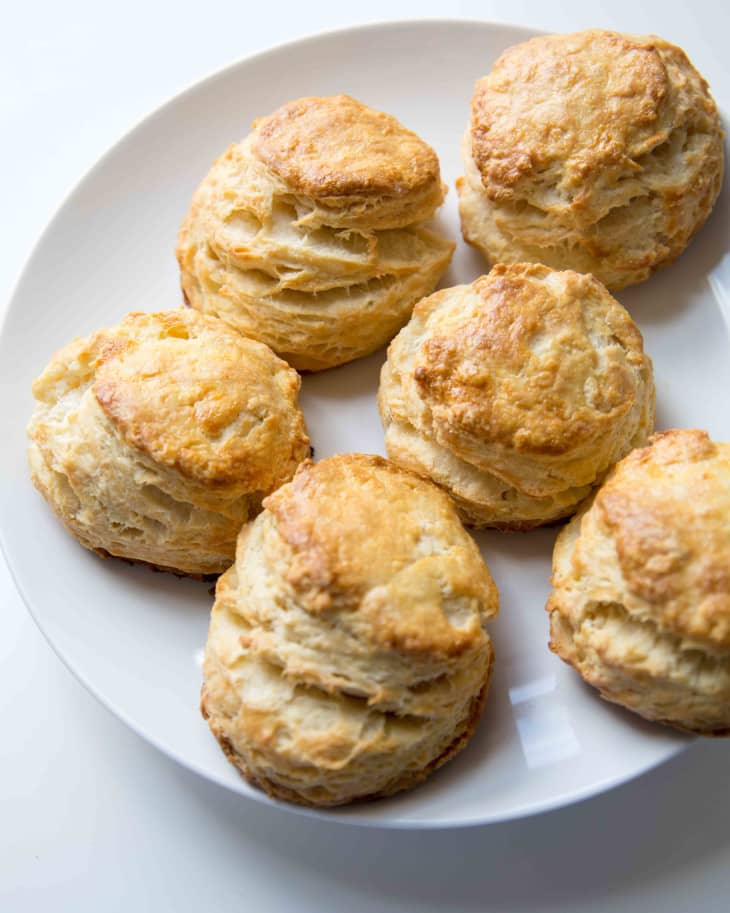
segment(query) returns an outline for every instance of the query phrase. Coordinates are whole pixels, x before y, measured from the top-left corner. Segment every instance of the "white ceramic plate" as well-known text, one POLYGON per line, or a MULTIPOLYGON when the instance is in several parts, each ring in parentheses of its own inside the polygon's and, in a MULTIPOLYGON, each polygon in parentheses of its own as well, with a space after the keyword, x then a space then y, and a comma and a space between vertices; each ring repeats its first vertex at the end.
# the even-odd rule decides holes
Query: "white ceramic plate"
MULTIPOLYGON (((346 92, 395 115, 436 147, 450 192, 439 222, 453 238, 460 238, 453 181, 460 172, 459 146, 474 82, 504 48, 531 35, 522 29, 479 23, 427 22, 374 26, 315 37, 246 60, 193 87, 156 112, 116 145, 78 186, 55 217, 31 257, 11 305, 0 346, 4 438, 0 454, 0 516, 4 546, 14 578, 37 623, 64 661, 104 704, 146 739, 200 775, 261 802, 272 801, 246 784, 224 758, 198 712, 200 661, 211 601, 207 586, 93 556, 66 534, 27 480, 24 428, 33 406, 29 386, 52 352, 74 336, 117 321, 130 309, 164 309, 181 304, 173 247, 193 190, 219 152, 247 132, 251 120, 295 96, 346 92)), ((467 750, 423 786, 401 797, 326 813, 329 818, 377 826, 444 827, 499 821, 563 805, 627 780, 675 754, 688 740, 604 703, 547 649, 546 601, 554 529, 524 534, 478 536, 501 593, 501 616, 491 629, 497 653, 496 673, 485 716, 467 750)), ((708 225, 677 264, 620 296, 640 325, 656 369, 659 427, 699 426, 721 439, 730 440, 727 394, 730 384, 726 316, 730 313, 727 192, 708 225)), ((304 379, 302 403, 318 458, 344 451, 383 452, 383 438, 374 400, 383 351, 351 365, 304 379)), ((443 285, 468 282, 485 270, 481 259, 461 242, 443 285)))

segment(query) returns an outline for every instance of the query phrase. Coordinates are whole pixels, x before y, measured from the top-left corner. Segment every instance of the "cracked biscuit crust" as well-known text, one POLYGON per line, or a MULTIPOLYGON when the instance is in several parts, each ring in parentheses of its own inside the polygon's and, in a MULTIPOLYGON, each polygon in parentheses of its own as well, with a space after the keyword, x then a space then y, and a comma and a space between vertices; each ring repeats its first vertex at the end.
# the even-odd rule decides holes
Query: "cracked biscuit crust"
POLYGON ((264 342, 299 370, 324 370, 370 353, 390 340, 408 318, 415 302, 434 288, 450 260, 455 245, 424 224, 441 204, 445 192, 435 151, 395 119, 346 96, 304 98, 286 104, 272 114, 256 121, 251 134, 220 157, 196 192, 179 234, 177 253, 184 296, 193 308, 218 316, 246 335, 264 342))
POLYGON ((206 650, 202 707, 211 728, 231 760, 247 778, 274 794, 303 804, 332 805, 383 795, 414 785, 463 746, 475 728, 489 683, 493 651, 483 625, 498 612, 497 590, 473 540, 466 534, 448 498, 433 485, 377 457, 350 454, 302 464, 293 481, 266 499, 264 512, 241 531, 235 565, 219 580, 206 650))
POLYGON ((654 435, 647 447, 636 450, 617 465, 588 508, 574 518, 557 539, 553 563, 553 590, 547 606, 551 620, 551 648, 575 669, 607 699, 627 707, 647 718, 704 735, 730 735, 730 468, 730 444, 712 442, 703 430, 674 430, 654 435))
POLYGON ((29 428, 32 480, 73 534, 86 546, 97 551, 195 575, 219 573, 232 563, 239 526, 259 510, 263 497, 292 476, 297 466, 309 453, 309 441, 297 398, 300 382, 296 373, 262 344, 243 338, 219 320, 182 309, 153 314, 131 313, 119 325, 76 340, 58 352, 33 385, 36 407, 29 428))
POLYGON ((464 521, 475 526, 521 529, 552 522, 573 512, 619 458, 646 440, 654 419, 654 390, 651 361, 644 352, 641 334, 623 307, 593 277, 533 264, 500 265, 470 285, 443 290, 418 303, 411 320, 391 344, 381 376, 379 403, 390 458, 434 480, 453 495, 464 521))
POLYGON ((490 74, 477 82, 472 102, 472 114, 463 149, 465 176, 458 181, 463 233, 492 262, 533 261, 593 274, 612 290, 645 280, 657 267, 674 261, 708 217, 721 188, 723 169, 723 135, 718 112, 707 85, 682 50, 654 36, 638 37, 598 30, 540 37, 508 49, 496 62, 490 74))

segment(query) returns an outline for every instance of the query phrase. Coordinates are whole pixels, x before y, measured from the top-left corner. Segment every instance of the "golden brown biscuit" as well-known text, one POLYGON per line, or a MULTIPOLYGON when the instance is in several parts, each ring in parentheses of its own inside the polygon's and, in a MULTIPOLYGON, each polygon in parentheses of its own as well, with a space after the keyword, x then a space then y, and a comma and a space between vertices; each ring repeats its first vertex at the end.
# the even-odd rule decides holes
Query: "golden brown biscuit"
POLYGON ((432 291, 449 262, 455 245, 424 226, 444 199, 438 159, 430 147, 389 115, 378 112, 347 96, 301 98, 256 121, 252 133, 242 142, 231 146, 199 186, 180 232, 177 253, 185 298, 195 309, 218 316, 246 335, 261 340, 299 370, 322 370, 368 354, 387 342, 406 321, 416 300, 432 291))
POLYGON ((265 500, 265 510, 241 531, 235 564, 218 582, 205 656, 202 710, 226 754, 247 779, 273 795, 307 805, 333 805, 390 794, 414 786, 463 747, 476 727, 487 692, 494 652, 482 624, 497 614, 498 592, 474 542, 463 529, 448 498, 434 486, 378 457, 352 454, 302 464, 293 480, 265 500))
POLYGON ((309 441, 297 399, 300 377, 264 345, 241 336, 219 320, 182 309, 153 314, 131 313, 118 325, 74 341, 57 353, 32 387, 37 403, 29 428, 29 457, 33 481, 68 529, 89 549, 187 574, 202 575, 222 572, 232 562, 240 526, 260 510, 263 497, 291 478, 297 466, 309 453, 309 441))
POLYGON ((381 376, 379 406, 385 429, 388 455, 396 462, 432 479, 452 494, 464 521, 470 525, 524 530, 570 515, 616 461, 645 440, 654 422, 654 388, 651 362, 643 349, 641 334, 623 307, 593 277, 533 264, 499 265, 473 283, 437 292, 417 304, 411 320, 391 344, 381 376))
POLYGON ((572 666, 607 699, 650 719, 704 735, 730 735, 730 443, 713 443, 703 430, 674 430, 653 435, 648 446, 634 451, 616 466, 592 502, 558 535, 553 560, 553 589, 547 605, 551 621, 551 649, 572 666))
POLYGON ((285 104, 271 115, 255 121, 252 144, 255 155, 282 180, 291 193, 307 197, 325 211, 310 221, 354 227, 361 218, 363 228, 393 229, 428 219, 444 199, 437 154, 415 134, 403 127, 394 117, 370 108, 349 96, 324 97, 307 97, 285 104))
POLYGON ((720 191, 723 172, 723 135, 717 109, 704 80, 680 49, 655 36, 637 37, 597 29, 571 34, 539 37, 506 50, 488 75, 477 82, 472 102, 472 115, 463 146, 465 174, 457 183, 464 239, 479 248, 490 262, 538 261, 555 268, 591 272, 612 290, 645 280, 657 267, 673 262, 707 218, 720 191))

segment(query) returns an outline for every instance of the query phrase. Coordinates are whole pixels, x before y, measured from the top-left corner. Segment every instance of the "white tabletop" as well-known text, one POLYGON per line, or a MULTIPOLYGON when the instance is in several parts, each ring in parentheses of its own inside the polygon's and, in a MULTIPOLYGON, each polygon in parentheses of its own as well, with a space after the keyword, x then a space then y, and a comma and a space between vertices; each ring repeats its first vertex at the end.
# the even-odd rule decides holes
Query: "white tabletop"
MULTIPOLYGON (((336 911, 604 911, 719 911, 727 909, 730 854, 729 742, 699 742, 665 766, 615 791, 567 809, 508 824, 450 832, 377 832, 299 818, 232 795, 184 771, 135 736, 88 695, 59 662, 31 621, 0 557, 0 702, 5 735, 0 740, 0 908, 4 911, 195 910, 336 911)), ((34 241, 69 189, 102 152, 148 111, 201 77, 258 49, 320 30, 377 20, 449 15, 512 22, 558 32, 596 26, 657 33, 683 46, 710 82, 720 106, 730 111, 730 82, 726 62, 730 18, 720 2, 697 0, 690 4, 623 0, 602 4, 563 0, 559 5, 534 2, 408 2, 372 0, 363 5, 336 3, 163 2, 132 0, 114 6, 96 2, 38 0, 3 7, 0 50, 0 172, 3 176, 3 218, 0 227, 0 308, 2 312, 34 241)))

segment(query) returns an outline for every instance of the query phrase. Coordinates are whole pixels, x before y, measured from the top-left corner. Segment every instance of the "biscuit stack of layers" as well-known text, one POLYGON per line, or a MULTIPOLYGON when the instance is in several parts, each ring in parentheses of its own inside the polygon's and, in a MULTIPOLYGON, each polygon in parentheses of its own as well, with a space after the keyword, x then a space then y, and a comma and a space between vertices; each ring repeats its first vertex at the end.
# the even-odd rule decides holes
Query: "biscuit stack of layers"
POLYGON ((368 354, 389 340, 406 321, 416 300, 432 291, 449 262, 455 245, 421 224, 432 217, 444 196, 437 156, 431 148, 391 116, 373 110, 346 95, 327 98, 306 98, 288 103, 269 116, 256 120, 252 133, 241 143, 229 147, 200 186, 180 233, 177 252, 186 299, 196 309, 219 316, 246 335, 261 340, 299 370, 321 370, 368 354))
POLYGON ((722 129, 717 109, 704 80, 680 49, 656 37, 639 38, 594 29, 573 34, 542 36, 508 49, 475 88, 471 121, 463 142, 465 176, 457 181, 464 238, 482 251, 490 262, 540 262, 558 269, 568 268, 595 275, 611 290, 644 280, 659 266, 674 261, 707 218, 718 195, 723 175, 722 129))
POLYGON ((416 784, 462 747, 476 726, 487 691, 493 651, 482 624, 497 613, 497 591, 475 544, 464 531, 448 498, 439 489, 379 458, 353 454, 301 465, 294 480, 266 500, 264 512, 241 532, 235 565, 219 580, 204 664, 203 712, 230 760, 251 780, 274 795, 307 804, 330 805, 393 793, 416 784))
POLYGON ((654 423, 654 390, 651 361, 643 351, 642 336, 624 308, 594 278, 569 271, 557 272, 533 263, 497 266, 474 283, 437 292, 416 305, 412 319, 391 344, 381 377, 379 401, 390 459, 434 480, 453 496, 465 523, 508 529, 526 529, 570 515, 600 481, 611 466, 632 448, 644 442, 654 423))
POLYGON ((651 719, 704 735, 730 735, 730 459, 730 444, 714 444, 702 430, 675 430, 654 435, 649 446, 634 451, 616 467, 590 506, 577 515, 557 539, 553 562, 553 590, 547 606, 551 621, 551 647, 605 697, 651 719))
POLYGON ((304 419, 296 401, 300 380, 296 372, 264 346, 241 335, 214 318, 181 309, 165 313, 131 313, 117 326, 74 341, 56 354, 32 387, 37 403, 29 428, 29 457, 33 482, 69 529, 88 548, 193 575, 220 573, 231 564, 240 526, 261 509, 262 498, 292 476, 298 464, 310 454, 304 419))

